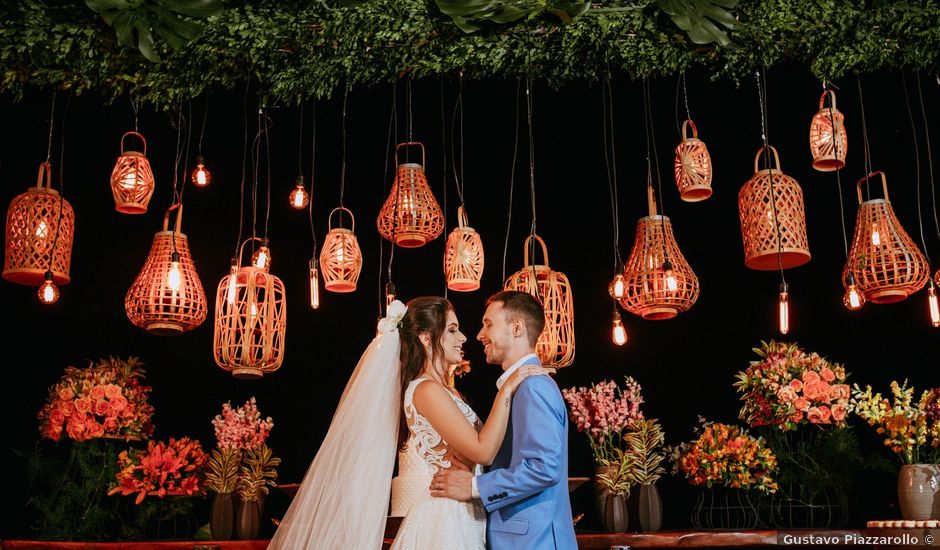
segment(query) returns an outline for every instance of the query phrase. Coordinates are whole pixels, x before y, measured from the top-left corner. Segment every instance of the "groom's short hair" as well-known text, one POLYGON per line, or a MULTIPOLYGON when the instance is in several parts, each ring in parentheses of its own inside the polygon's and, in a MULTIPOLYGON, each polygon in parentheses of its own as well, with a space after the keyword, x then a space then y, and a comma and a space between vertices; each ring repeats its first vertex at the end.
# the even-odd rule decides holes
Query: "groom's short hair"
POLYGON ((530 346, 534 348, 544 328, 545 322, 544 310, 540 302, 529 293, 510 290, 505 290, 492 295, 486 302, 487 307, 496 302, 502 302, 507 321, 512 322, 518 319, 522 320, 526 327, 530 346))

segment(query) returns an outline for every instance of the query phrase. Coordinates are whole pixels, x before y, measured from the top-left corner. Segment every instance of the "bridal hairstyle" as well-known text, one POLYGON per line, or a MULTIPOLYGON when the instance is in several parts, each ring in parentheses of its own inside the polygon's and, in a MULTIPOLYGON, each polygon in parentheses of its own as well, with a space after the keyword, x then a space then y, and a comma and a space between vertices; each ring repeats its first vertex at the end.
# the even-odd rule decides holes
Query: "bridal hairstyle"
MULTIPOLYGON (((430 296, 411 299, 407 304, 407 313, 402 317, 399 327, 401 346, 400 356, 402 397, 407 386, 423 372, 428 360, 427 351, 418 336, 423 333, 428 333, 431 341, 431 361, 434 362, 443 357, 443 350, 440 343, 446 324, 447 312, 454 309, 452 304, 445 298, 430 296)), ((407 440, 409 432, 406 419, 402 410, 398 439, 399 447, 407 440)))
POLYGON ((544 329, 545 319, 543 307, 537 299, 529 293, 510 290, 505 290, 492 295, 486 302, 487 306, 499 301, 503 306, 503 312, 508 322, 512 322, 520 318, 526 326, 529 343, 533 349, 536 345, 539 337, 544 329))

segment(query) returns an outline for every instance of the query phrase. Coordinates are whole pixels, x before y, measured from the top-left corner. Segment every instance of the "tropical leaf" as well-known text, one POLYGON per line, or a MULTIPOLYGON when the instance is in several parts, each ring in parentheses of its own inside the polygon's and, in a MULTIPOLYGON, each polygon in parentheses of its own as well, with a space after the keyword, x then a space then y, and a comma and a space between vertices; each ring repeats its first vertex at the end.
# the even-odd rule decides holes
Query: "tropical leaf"
POLYGON ((661 449, 664 442, 664 434, 656 419, 644 419, 635 422, 631 431, 624 436, 624 441, 627 449, 625 453, 628 457, 632 466, 631 481, 638 485, 647 485, 655 483, 666 470, 661 464, 665 457, 661 449))
POLYGON ((205 19, 223 10, 223 0, 149 0, 145 2, 138 0, 85 0, 87 6, 100 15, 108 25, 112 26, 120 44, 130 48, 137 48, 145 58, 153 62, 160 61, 154 34, 161 38, 172 48, 178 50, 199 36, 204 29, 204 25, 191 19, 205 19))
POLYGON ((216 448, 211 453, 208 460, 206 475, 206 488, 217 493, 230 493, 236 490, 239 474, 239 468, 241 460, 241 453, 236 449, 220 449, 216 448))
POLYGON ((718 27, 717 23, 730 30, 736 29, 738 25, 737 19, 727 9, 735 8, 739 0, 658 0, 657 4, 664 11, 671 16, 676 25, 681 29, 687 32, 692 42, 698 44, 705 44, 717 42, 724 47, 731 43, 726 32, 718 27))
POLYGON ((280 465, 280 458, 274 457, 271 449, 266 445, 262 445, 258 449, 248 450, 242 467, 237 489, 242 501, 249 502, 259 500, 262 493, 268 494, 268 487, 275 487, 277 475, 276 467, 280 465))
POLYGON ((568 23, 589 9, 591 1, 574 0, 434 0, 441 12, 451 17, 455 24, 466 33, 471 33, 483 28, 487 23, 506 24, 547 12, 553 13, 564 23, 568 23))

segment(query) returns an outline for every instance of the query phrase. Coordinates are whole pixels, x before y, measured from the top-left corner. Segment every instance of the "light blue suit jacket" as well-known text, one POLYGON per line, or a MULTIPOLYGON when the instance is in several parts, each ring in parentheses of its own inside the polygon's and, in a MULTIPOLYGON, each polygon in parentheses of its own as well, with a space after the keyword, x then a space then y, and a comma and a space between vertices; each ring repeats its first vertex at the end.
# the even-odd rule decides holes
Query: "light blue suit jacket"
MULTIPOLYGON (((541 375, 525 378, 513 397, 511 417, 502 446, 487 472, 477 477, 477 486, 482 502, 488 513, 487 532, 487 547, 493 550, 526 549, 538 550, 547 549, 576 550, 577 544, 573 527, 568 488, 567 413, 563 398, 554 380, 550 376, 541 375)), ((539 362, 533 358, 527 364, 539 362)))

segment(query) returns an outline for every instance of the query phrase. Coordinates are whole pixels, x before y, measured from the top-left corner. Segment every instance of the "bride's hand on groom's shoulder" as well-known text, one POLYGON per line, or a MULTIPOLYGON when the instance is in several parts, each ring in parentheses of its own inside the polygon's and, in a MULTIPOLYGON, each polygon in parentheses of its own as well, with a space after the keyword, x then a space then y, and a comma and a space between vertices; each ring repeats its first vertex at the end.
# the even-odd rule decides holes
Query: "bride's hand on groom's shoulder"
POLYGON ((526 365, 517 369, 503 385, 501 391, 507 392, 512 397, 522 382, 529 376, 553 374, 556 369, 547 369, 539 365, 526 365))

